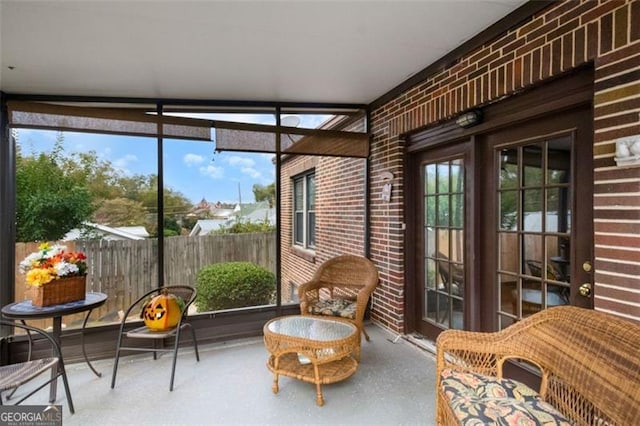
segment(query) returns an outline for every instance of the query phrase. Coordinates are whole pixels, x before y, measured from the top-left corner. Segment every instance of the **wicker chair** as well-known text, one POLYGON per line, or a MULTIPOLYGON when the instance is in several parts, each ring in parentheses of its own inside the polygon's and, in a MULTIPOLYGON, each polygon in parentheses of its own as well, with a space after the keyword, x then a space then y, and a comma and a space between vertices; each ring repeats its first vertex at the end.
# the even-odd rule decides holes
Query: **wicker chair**
POLYGON ((176 285, 162 287, 149 291, 134 302, 123 315, 119 331, 111 384, 111 388, 115 388, 117 369, 121 351, 152 352, 155 361, 158 352, 173 352, 173 358, 169 391, 173 391, 176 362, 182 329, 190 328, 196 358, 199 362, 198 347, 194 328, 188 321, 187 314, 189 307, 196 299, 196 289, 190 286, 182 285, 176 285), (141 312, 151 298, 164 292, 164 290, 171 294, 181 297, 185 301, 177 326, 164 331, 152 331, 144 325, 125 332, 125 325, 132 312, 136 315, 141 312), (158 347, 158 342, 164 342, 166 339, 173 339, 173 347, 158 347), (138 346, 132 346, 135 341, 142 343, 138 346), (153 341, 153 347, 147 346, 149 341, 153 341), (123 341, 127 341, 127 346, 123 346, 123 341))
POLYGON ((462 296, 464 291, 464 269, 461 265, 450 263, 450 259, 442 253, 438 251, 437 258, 441 261, 438 261, 438 272, 442 281, 444 288, 451 291, 451 294, 458 296, 462 296), (451 272, 450 274, 449 267, 451 265, 451 272))
MULTIPOLYGON (((48 372, 52 373, 47 380, 40 384, 34 389, 30 389, 26 395, 20 397, 20 399, 13 404, 18 405, 44 387, 49 384, 62 377, 68 405, 69 409, 72 414, 75 412, 60 347, 56 341, 47 333, 44 330, 23 324, 10 322, 4 320, 0 320, 0 324, 26 330, 29 340, 29 355, 27 361, 5 365, 0 367, 0 405, 3 405, 1 392, 11 391, 9 397, 13 395, 19 387, 38 377, 43 373, 48 372), (31 346, 33 342, 31 332, 44 338, 53 349, 51 357, 31 360, 31 346)), ((12 339, 11 335, 2 339, 12 339)))
POLYGON ((355 324, 368 342, 370 339, 363 326, 364 316, 371 293, 375 290, 378 282, 378 273, 374 264, 365 257, 353 255, 341 255, 328 260, 319 267, 311 280, 298 288, 301 313, 303 315, 334 316, 346 319, 355 324))
MULTIPOLYGON (((469 404, 473 404, 474 415, 485 412, 479 407, 487 402, 487 394, 481 395, 476 390, 507 383, 519 383, 502 377, 502 365, 506 360, 519 359, 537 366, 541 372, 540 390, 532 396, 520 388, 517 393, 529 405, 529 397, 546 404, 576 425, 637 425, 640 417, 640 324, 600 312, 569 306, 548 308, 498 332, 485 333, 451 330, 443 331, 437 339, 437 423, 448 425, 458 425, 462 416, 468 421, 469 404), (462 376, 467 383, 475 383, 477 388, 449 386, 462 376)), ((510 406, 505 399, 493 398, 492 405, 510 406)))

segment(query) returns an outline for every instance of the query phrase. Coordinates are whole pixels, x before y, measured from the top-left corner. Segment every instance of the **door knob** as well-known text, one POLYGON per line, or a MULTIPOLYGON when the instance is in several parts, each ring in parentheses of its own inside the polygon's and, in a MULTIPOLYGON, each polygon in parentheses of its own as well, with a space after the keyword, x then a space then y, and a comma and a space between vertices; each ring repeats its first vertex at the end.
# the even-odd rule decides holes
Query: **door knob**
POLYGON ((591 293, 592 287, 591 283, 584 283, 579 287, 579 291, 582 297, 590 297, 591 293))

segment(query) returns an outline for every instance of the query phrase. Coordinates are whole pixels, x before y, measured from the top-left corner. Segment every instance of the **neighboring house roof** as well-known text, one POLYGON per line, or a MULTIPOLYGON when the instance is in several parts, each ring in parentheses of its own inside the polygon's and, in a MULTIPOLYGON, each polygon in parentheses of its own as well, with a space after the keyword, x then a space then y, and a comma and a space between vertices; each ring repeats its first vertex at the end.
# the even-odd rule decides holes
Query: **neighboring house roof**
POLYGON ((225 203, 218 201, 214 203, 212 202, 208 202, 204 197, 199 203, 193 206, 190 210, 189 214, 196 215, 200 215, 205 214, 210 215, 217 219, 218 218, 228 219, 233 214, 236 204, 232 203, 225 203))
MULTIPOLYGON (((97 235, 106 240, 143 240, 150 236, 147 231, 143 226, 117 227, 112 227, 105 225, 86 222, 83 225, 97 235)), ((76 228, 68 232, 63 239, 65 241, 73 241, 81 238, 86 234, 86 230, 76 228)))
POLYGON ((267 206, 266 208, 264 207, 253 210, 251 213, 242 215, 242 220, 255 223, 260 223, 266 221, 271 225, 276 225, 276 215, 275 208, 270 208, 267 206))
POLYGON ((241 217, 241 220, 246 222, 261 223, 267 220, 269 224, 274 225, 276 224, 276 215, 275 208, 270 208, 267 200, 255 203, 244 203, 241 205, 236 206, 233 219, 234 221, 241 217))
POLYGON ((230 208, 215 208, 211 207, 209 210, 210 214, 215 218, 222 219, 227 219, 231 217, 234 213, 234 209, 230 208))
POLYGON ((227 219, 206 219, 202 220, 198 220, 190 232, 189 236, 201 236, 206 235, 210 232, 218 229, 227 222, 227 219))
POLYGON ((123 227, 114 227, 114 230, 115 229, 135 235, 146 238, 150 237, 150 234, 149 234, 144 226, 127 226, 123 227))

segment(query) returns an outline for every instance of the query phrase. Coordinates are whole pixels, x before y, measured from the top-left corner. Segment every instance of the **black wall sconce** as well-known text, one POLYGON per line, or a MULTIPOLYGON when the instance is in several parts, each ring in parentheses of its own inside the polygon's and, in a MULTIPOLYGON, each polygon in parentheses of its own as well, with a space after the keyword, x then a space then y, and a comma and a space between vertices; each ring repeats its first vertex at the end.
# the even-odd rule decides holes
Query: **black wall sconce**
POLYGON ((457 125, 463 128, 468 128, 476 125, 482 122, 482 110, 470 110, 460 115, 456 120, 457 125))

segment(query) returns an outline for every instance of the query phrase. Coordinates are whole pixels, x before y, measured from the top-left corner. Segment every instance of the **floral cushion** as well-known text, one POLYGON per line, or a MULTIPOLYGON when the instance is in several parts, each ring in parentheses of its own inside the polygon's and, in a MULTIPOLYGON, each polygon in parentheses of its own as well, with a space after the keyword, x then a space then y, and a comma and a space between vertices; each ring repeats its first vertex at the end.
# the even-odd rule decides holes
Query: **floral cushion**
POLYGON ((552 406, 541 399, 538 393, 522 383, 509 379, 505 379, 469 372, 462 372, 446 369, 441 374, 441 386, 448 401, 461 425, 466 426, 495 425, 540 425, 551 426, 555 425, 570 426, 570 422, 552 406))
POLYGON ((356 302, 352 300, 338 298, 334 299, 323 299, 309 306, 309 313, 315 315, 319 315, 336 316, 351 319, 355 319, 356 313, 356 302))

